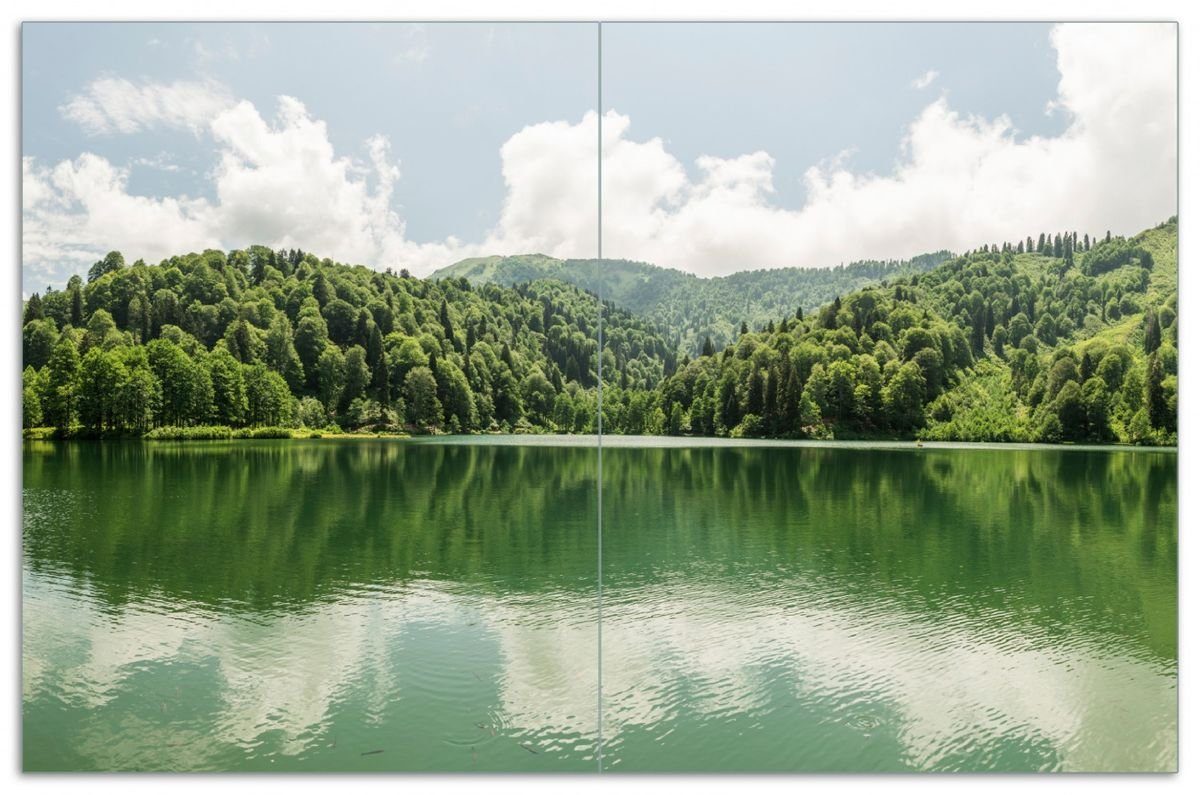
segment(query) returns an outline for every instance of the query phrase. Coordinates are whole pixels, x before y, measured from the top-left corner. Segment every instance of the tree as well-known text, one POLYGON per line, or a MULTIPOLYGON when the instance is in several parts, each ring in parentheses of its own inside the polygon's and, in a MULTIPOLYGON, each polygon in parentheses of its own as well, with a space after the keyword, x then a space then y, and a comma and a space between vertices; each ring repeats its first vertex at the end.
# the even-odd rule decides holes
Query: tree
POLYGON ((41 369, 49 359, 59 337, 59 333, 54 321, 47 318, 32 320, 25 324, 22 334, 23 363, 36 369, 41 369))
POLYGON ((86 333, 84 337, 84 350, 100 347, 110 348, 121 343, 122 338, 110 313, 103 309, 97 309, 88 320, 86 333))
POLYGON ((900 366, 882 389, 881 398, 890 424, 900 430, 907 430, 919 427, 924 423, 924 413, 923 406, 926 393, 926 385, 925 378, 920 366, 915 362, 910 361, 900 366))
POLYGON ((314 302, 302 309, 295 333, 294 346, 303 366, 306 388, 316 393, 319 383, 319 361, 329 345, 329 335, 326 321, 321 315, 314 302))
POLYGON ((388 363, 385 354, 383 339, 380 329, 376 324, 371 323, 366 346, 366 362, 371 374, 370 387, 375 399, 386 407, 390 400, 390 376, 388 363))
POLYGON ((1154 308, 1149 308, 1146 313, 1144 332, 1144 351, 1148 354, 1153 354, 1160 347, 1162 340, 1161 328, 1158 313, 1154 308))
POLYGON ((247 392, 241 362, 226 350, 217 350, 209 356, 207 361, 213 390, 213 408, 215 421, 220 425, 239 426, 245 421, 247 408, 247 392))
POLYGON ((339 298, 335 298, 322 305, 321 314, 325 319, 327 326, 329 339, 340 346, 347 346, 354 341, 358 313, 349 303, 339 298))
POLYGON ((272 370, 262 363, 256 363, 251 365, 243 365, 246 399, 246 424, 253 426, 274 426, 286 424, 290 419, 292 399, 287 382, 279 373, 272 370))
POLYGON ((44 421, 61 430, 69 428, 75 413, 75 391, 79 374, 80 356, 72 336, 64 334, 59 339, 51 353, 41 378, 44 421))
POLYGON ((73 326, 78 327, 82 326, 84 317, 84 313, 82 289, 82 281, 78 275, 72 277, 68 282, 67 291, 69 293, 70 307, 69 323, 73 326))
POLYGON ((26 325, 33 321, 42 319, 45 315, 41 299, 38 293, 34 292, 26 302, 23 317, 22 324, 26 325))
POLYGON ((252 363, 263 360, 267 353, 267 345, 262 332, 244 319, 239 319, 230 323, 227 327, 224 337, 226 348, 239 363, 252 363))
POLYGON ((1112 436, 1109 420, 1109 404, 1110 392, 1104 380, 1098 376, 1093 376, 1083 384, 1081 397, 1085 414, 1088 438, 1093 441, 1100 442, 1108 442, 1112 436))
POLYGON ((1166 428, 1172 423, 1173 417, 1167 401, 1163 385, 1165 374, 1159 356, 1152 353, 1148 362, 1145 383, 1146 394, 1145 401, 1149 422, 1152 427, 1158 429, 1166 428))
POLYGON ((161 425, 193 425, 207 422, 213 410, 214 392, 210 373, 204 362, 194 360, 176 343, 169 339, 161 338, 151 342, 146 348, 149 366, 161 386, 162 397, 156 422, 161 425))
POLYGON ((293 331, 291 323, 285 313, 277 313, 272 319, 266 333, 265 342, 265 360, 269 367, 282 375, 291 391, 299 391, 304 383, 304 368, 293 341, 293 331))
POLYGON ((323 273, 318 273, 313 281, 312 288, 312 295, 316 300, 319 308, 325 307, 328 303, 336 298, 336 294, 323 273))
POLYGON ((447 301, 443 297, 439 310, 439 321, 441 325, 445 339, 452 342, 457 350, 458 345, 453 324, 451 320, 447 301))
POLYGON ((1063 439, 1063 428, 1061 423, 1057 414, 1053 412, 1045 412, 1042 417, 1035 434, 1037 440, 1044 443, 1060 443, 1063 439))
POLYGON ((853 418, 855 413, 855 368, 849 361, 840 360, 831 363, 826 369, 827 377, 825 389, 825 398, 822 403, 827 415, 840 422, 845 422, 853 418))
POLYGON ((316 368, 319 396, 329 412, 336 412, 345 382, 345 357, 341 351, 336 345, 329 343, 319 358, 316 368))
POLYGON ((534 424, 543 425, 547 423, 555 397, 555 390, 540 368, 533 368, 521 382, 521 397, 527 413, 534 424))
POLYGON ((128 374, 115 352, 93 347, 82 359, 78 380, 78 410, 81 423, 90 430, 103 430, 116 428, 120 405, 120 390, 128 374))
POLYGON ((1069 382, 1078 382, 1082 379, 1073 356, 1063 356, 1053 363, 1047 375, 1046 388, 1046 395, 1047 399, 1053 400, 1065 384, 1069 382))
POLYGON ((27 366, 23 372, 22 383, 23 387, 22 394, 22 428, 30 428, 40 426, 43 419, 38 374, 32 366, 27 366))
POLYGON ((356 399, 363 396, 370 382, 371 374, 366 362, 366 352, 360 345, 353 345, 347 349, 344 359, 343 380, 343 386, 339 400, 339 410, 343 412, 347 411, 350 404, 356 399))
POLYGON ((940 351, 927 347, 916 352, 911 361, 921 369, 926 387, 926 399, 931 400, 939 394, 943 385, 945 376, 944 360, 940 351))
POLYGON ((765 400, 763 377, 757 368, 751 367, 747 379, 746 389, 747 395, 746 412, 761 416, 764 412, 765 400))
POLYGON ((683 406, 677 401, 672 403, 670 414, 667 421, 666 431, 667 435, 674 436, 678 436, 682 432, 683 424, 683 406))
POLYGON ((1076 381, 1072 380, 1064 384, 1054 400, 1051 409, 1058 418, 1063 439, 1075 441, 1086 439, 1088 430, 1087 421, 1087 413, 1080 386, 1076 381))
POLYGON ((133 296, 128 303, 126 311, 126 318, 127 327, 133 335, 134 341, 140 343, 151 339, 152 327, 150 307, 144 296, 140 293, 133 296))
POLYGON ((354 399, 347 412, 347 422, 349 427, 359 429, 365 428, 378 431, 393 429, 399 425, 399 420, 396 412, 374 400, 364 397, 354 399))
POLYGON ((441 424, 442 408, 437 396, 437 384, 430 369, 426 366, 420 366, 409 371, 405 378, 403 390, 409 422, 420 427, 436 427, 441 424))
MULTIPOLYGON (((436 367, 432 368, 438 387, 438 392, 447 420, 454 431, 459 432, 475 428, 478 423, 475 403, 468 380, 460 368, 448 358, 437 360, 436 367)), ((548 409, 546 415, 548 420, 548 409)))
POLYGON ((150 428, 161 403, 162 393, 161 384, 146 364, 139 362, 130 367, 127 362, 127 375, 120 387, 118 400, 119 424, 123 429, 143 432, 150 428))
POLYGON ((89 268, 88 275, 88 280, 89 284, 109 273, 115 272, 125 267, 125 263, 123 255, 117 251, 110 251, 104 258, 96 262, 89 268))
POLYGON ((298 402, 297 419, 301 427, 312 428, 324 428, 328 423, 328 416, 325 408, 320 401, 312 397, 304 397, 298 402))

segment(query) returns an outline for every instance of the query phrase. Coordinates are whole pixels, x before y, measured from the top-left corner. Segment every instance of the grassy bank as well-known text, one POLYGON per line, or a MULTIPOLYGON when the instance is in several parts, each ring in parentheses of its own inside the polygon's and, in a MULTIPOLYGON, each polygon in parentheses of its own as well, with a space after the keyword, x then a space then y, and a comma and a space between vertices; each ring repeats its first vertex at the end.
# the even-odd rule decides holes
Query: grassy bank
POLYGON ((347 432, 334 428, 318 429, 273 427, 239 428, 218 425, 214 426, 164 426, 145 432, 113 431, 97 431, 79 427, 68 429, 41 427, 24 429, 23 435, 26 440, 100 440, 141 439, 153 441, 203 441, 249 439, 309 439, 332 438, 367 438, 386 437, 407 438, 411 434, 400 432, 371 432, 365 431, 347 432))

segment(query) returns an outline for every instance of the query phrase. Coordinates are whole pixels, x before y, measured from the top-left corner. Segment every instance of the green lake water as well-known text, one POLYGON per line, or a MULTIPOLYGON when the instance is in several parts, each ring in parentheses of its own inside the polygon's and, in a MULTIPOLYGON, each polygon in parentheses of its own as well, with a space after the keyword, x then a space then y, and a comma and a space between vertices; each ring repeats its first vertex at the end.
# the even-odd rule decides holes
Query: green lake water
POLYGON ((25 770, 679 771, 1170 770, 1176 768, 1177 616, 1176 453, 1143 450, 707 443, 605 437, 602 473, 592 439, 475 437, 470 439, 169 443, 26 443, 24 450, 22 749, 25 770))

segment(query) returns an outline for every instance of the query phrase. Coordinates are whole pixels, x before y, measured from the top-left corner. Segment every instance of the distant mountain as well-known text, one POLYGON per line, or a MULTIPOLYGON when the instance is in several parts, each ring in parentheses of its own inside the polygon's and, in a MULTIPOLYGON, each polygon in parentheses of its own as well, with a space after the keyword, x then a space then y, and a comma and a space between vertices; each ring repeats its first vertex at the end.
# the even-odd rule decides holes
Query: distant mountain
POLYGON ((952 256, 942 250, 903 261, 862 261, 830 268, 789 268, 744 271, 723 277, 703 278, 678 270, 625 260, 561 260, 539 254, 503 257, 497 256, 466 259, 432 273, 431 279, 465 278, 474 284, 492 283, 507 286, 543 279, 557 280, 599 294, 607 301, 651 321, 661 329, 670 343, 689 356, 699 353, 707 336, 718 350, 736 339, 742 322, 752 329, 763 328, 768 322, 793 313, 799 308, 810 313, 835 297, 887 279, 929 271, 952 256))

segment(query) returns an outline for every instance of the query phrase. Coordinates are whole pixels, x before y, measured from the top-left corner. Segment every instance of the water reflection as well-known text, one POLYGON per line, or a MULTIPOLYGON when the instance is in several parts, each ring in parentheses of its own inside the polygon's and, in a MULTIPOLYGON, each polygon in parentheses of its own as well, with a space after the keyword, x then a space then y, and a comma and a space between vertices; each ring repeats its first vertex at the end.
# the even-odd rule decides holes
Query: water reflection
MULTIPOLYGON (((587 770, 596 768, 595 452, 586 448, 366 441, 302 443, 27 445, 25 454, 24 763, 32 769, 587 770)), ((621 769, 1172 769, 1175 764, 1176 587, 1175 456, 1140 452, 715 448, 615 449, 605 453, 605 621, 603 629, 606 764, 621 769)))
POLYGON ((613 449, 605 452, 605 625, 606 760, 616 769, 955 770, 1173 770, 1176 760, 1176 609, 1175 456, 1168 453, 1059 450, 873 450, 704 448, 613 449))
POLYGON ((27 768, 140 769, 595 769, 595 451, 508 446, 474 447, 358 442, 349 444, 135 445, 33 445, 26 450, 24 622, 25 763, 27 768))

